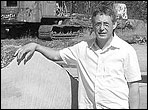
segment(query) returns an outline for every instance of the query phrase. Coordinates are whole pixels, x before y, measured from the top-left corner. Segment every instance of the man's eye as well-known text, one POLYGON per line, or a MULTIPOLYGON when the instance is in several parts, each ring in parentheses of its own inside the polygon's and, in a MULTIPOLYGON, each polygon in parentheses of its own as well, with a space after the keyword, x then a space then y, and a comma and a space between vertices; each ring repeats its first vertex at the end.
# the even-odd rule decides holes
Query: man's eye
POLYGON ((109 24, 107 23, 103 24, 106 26, 109 26, 109 24))
POLYGON ((100 26, 102 24, 98 23, 96 24, 94 25, 96 26, 100 26))
POLYGON ((105 26, 110 26, 107 24, 105 24, 105 26))

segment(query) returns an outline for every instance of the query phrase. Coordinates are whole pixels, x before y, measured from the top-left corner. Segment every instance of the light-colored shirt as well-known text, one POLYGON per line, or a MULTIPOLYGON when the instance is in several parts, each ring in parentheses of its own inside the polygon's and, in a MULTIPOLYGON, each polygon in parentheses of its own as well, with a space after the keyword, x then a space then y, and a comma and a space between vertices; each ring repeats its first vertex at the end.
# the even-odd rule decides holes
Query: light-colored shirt
POLYGON ((131 82, 141 80, 141 74, 137 57, 136 52, 132 46, 123 40, 119 38, 115 33, 114 36, 109 46, 108 46, 103 50, 94 48, 96 47, 95 39, 92 39, 88 41, 82 41, 79 43, 71 47, 68 47, 64 49, 60 50, 60 54, 65 63, 69 64, 74 62, 77 66, 78 74, 79 85, 78 90, 78 105, 79 109, 90 109, 95 108, 100 109, 104 108, 117 109, 128 109, 129 107, 129 100, 128 102, 129 94, 129 89, 127 83, 127 82, 131 82))

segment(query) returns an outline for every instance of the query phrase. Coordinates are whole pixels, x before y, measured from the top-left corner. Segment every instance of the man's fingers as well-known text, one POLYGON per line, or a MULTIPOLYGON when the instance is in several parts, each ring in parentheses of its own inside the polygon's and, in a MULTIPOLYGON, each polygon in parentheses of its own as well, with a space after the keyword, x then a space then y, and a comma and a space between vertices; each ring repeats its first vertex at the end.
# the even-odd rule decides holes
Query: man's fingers
POLYGON ((32 53, 33 52, 28 52, 25 57, 25 60, 29 59, 28 58, 32 53))
POLYGON ((20 54, 21 50, 21 48, 17 53, 17 59, 19 59, 20 54))
POLYGON ((21 49, 18 53, 17 57, 19 58, 17 59, 21 59, 25 52, 26 51, 21 49))
POLYGON ((18 48, 16 51, 14 55, 14 57, 16 57, 18 53, 21 49, 22 46, 20 45, 16 47, 18 48))
POLYGON ((22 49, 20 48, 18 49, 17 50, 14 55, 15 56, 17 56, 18 52, 22 49))

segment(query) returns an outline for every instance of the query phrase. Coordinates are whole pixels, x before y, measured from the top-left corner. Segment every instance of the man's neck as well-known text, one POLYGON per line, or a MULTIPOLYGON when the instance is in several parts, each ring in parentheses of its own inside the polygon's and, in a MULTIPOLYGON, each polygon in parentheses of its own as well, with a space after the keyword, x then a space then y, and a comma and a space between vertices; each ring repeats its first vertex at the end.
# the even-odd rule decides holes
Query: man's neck
POLYGON ((108 46, 109 46, 112 40, 113 36, 112 36, 108 39, 100 39, 96 38, 96 42, 95 40, 97 46, 101 49, 103 50, 108 46))

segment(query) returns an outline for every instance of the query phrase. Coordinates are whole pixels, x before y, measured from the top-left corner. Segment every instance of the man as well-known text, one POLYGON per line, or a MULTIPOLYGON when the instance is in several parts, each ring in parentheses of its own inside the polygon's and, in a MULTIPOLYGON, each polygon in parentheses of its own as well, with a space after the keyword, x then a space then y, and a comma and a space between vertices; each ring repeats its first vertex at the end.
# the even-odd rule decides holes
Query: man
POLYGON ((83 41, 71 47, 66 48, 61 50, 56 50, 33 43, 28 44, 20 48, 16 53, 18 61, 25 53, 25 60, 36 51, 41 53, 48 58, 52 60, 62 60, 67 64, 71 63, 75 63, 77 66, 79 79, 78 96, 78 103, 79 109, 126 109, 130 108, 131 109, 135 109, 139 107, 139 88, 138 81, 141 80, 141 75, 138 62, 137 56, 135 51, 132 46, 127 43, 121 39, 113 32, 116 27, 116 18, 114 12, 109 7, 101 6, 98 11, 93 12, 92 19, 93 29, 95 33, 95 38, 87 41, 83 41))

